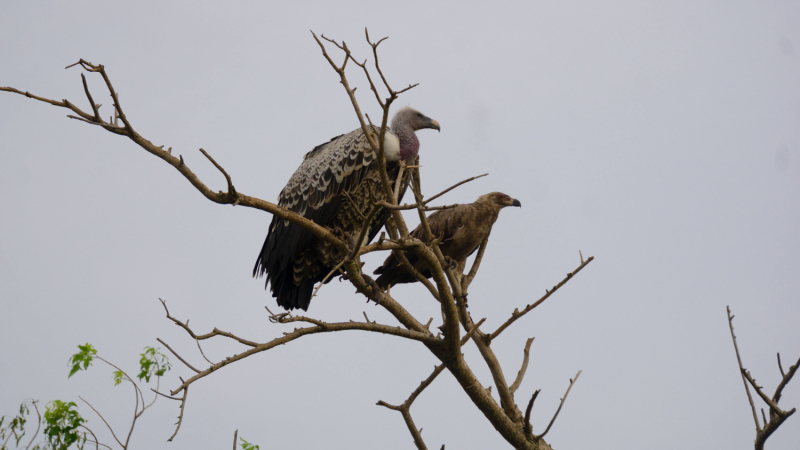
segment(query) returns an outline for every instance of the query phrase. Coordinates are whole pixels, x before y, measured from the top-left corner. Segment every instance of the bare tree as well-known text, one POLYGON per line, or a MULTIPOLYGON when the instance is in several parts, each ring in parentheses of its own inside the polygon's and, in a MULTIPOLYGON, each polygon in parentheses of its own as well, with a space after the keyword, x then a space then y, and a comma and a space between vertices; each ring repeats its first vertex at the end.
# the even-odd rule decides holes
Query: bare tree
POLYGON ((162 299, 167 318, 185 330, 196 341, 201 353, 200 341, 220 337, 234 340, 246 349, 216 363, 203 357, 209 366, 195 368, 163 342, 158 340, 194 373, 166 395, 180 403, 180 414, 173 439, 180 428, 190 386, 230 364, 308 335, 351 330, 385 334, 418 342, 437 358, 441 363, 402 404, 396 406, 380 400, 379 405, 401 412, 419 450, 427 447, 411 416, 410 406, 445 368, 452 374, 467 396, 508 443, 519 449, 550 449, 544 438, 551 428, 580 372, 571 379, 559 406, 542 432, 535 434, 529 417, 539 390, 528 400, 524 415, 514 397, 523 380, 528 364, 531 339, 525 344, 523 364, 510 386, 491 344, 502 332, 545 301, 594 259, 580 257, 580 264, 536 301, 512 312, 509 318, 495 330, 484 332, 480 328, 485 319, 475 322, 469 312, 467 300, 469 286, 477 275, 489 239, 483 242, 468 274, 456 273, 440 251, 440 239, 432 235, 424 213, 443 207, 433 206, 431 202, 447 192, 477 177, 470 178, 426 199, 422 192, 420 166, 408 166, 400 170, 411 170, 414 203, 398 205, 398 186, 392 186, 386 172, 383 144, 391 105, 404 92, 417 86, 411 85, 397 91, 391 87, 379 64, 378 47, 386 38, 373 42, 365 29, 366 39, 371 48, 376 78, 367 64, 356 59, 346 43, 312 33, 325 58, 336 73, 350 100, 360 126, 377 155, 384 197, 392 201, 373 202, 370 210, 361 212, 367 224, 379 208, 388 208, 392 215, 386 226, 388 238, 384 232, 373 244, 351 248, 332 231, 273 203, 237 192, 230 176, 204 149, 199 150, 224 176, 227 186, 225 191, 214 192, 191 171, 181 155, 173 156, 171 147, 157 146, 137 132, 120 104, 118 95, 103 65, 82 60, 72 65, 101 76, 113 100, 114 118, 104 121, 82 74, 83 87, 91 108, 87 113, 68 100, 56 101, 8 87, 0 89, 71 110, 69 117, 129 138, 140 147, 171 165, 208 199, 216 203, 237 205, 258 209, 294 223, 341 250, 346 256, 327 277, 340 273, 366 298, 376 302, 399 322, 399 326, 371 321, 365 316, 363 321, 331 322, 289 313, 269 313, 270 321, 276 324, 304 324, 268 342, 256 342, 216 328, 205 334, 197 332, 184 322, 172 316, 162 299), (392 251, 407 271, 426 287, 433 301, 439 302, 444 323, 435 334, 430 328, 433 319, 423 322, 411 314, 387 291, 383 292, 362 273, 361 256, 378 251, 392 251), (363 71, 382 113, 379 128, 360 107, 345 72, 350 61, 363 71), (471 340, 481 354, 481 362, 489 369, 499 402, 492 396, 491 388, 482 384, 463 355, 461 348, 471 340), (429 243, 413 238, 402 215, 401 210, 416 210, 429 243), (426 279, 405 258, 403 251, 412 252, 429 266, 433 280, 426 279), (344 55, 338 65, 327 51, 326 45, 332 45, 344 55))
POLYGON ((763 450, 766 440, 796 411, 795 407, 786 412, 778 406, 783 390, 791 380, 800 365, 800 359, 785 373, 782 366, 779 352, 777 356, 777 362, 782 378, 771 398, 763 392, 763 387, 758 385, 754 377, 743 367, 733 327, 733 316, 728 305, 727 311, 730 330, 739 368, 751 408, 756 428, 755 450, 763 450), (763 425, 759 422, 758 414, 750 392, 749 386, 753 387, 758 396, 769 406, 769 419, 762 408, 761 410, 763 425))

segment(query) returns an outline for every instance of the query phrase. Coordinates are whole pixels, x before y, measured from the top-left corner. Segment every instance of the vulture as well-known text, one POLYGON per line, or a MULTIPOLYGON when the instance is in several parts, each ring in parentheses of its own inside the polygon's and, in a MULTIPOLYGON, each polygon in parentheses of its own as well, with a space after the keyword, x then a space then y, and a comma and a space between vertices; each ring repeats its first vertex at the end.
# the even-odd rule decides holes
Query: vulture
MULTIPOLYGON (((488 237, 501 209, 508 206, 522 207, 520 201, 500 192, 494 192, 480 196, 473 204, 461 204, 454 207, 437 211, 427 217, 433 237, 442 237, 440 248, 443 255, 455 262, 457 273, 463 273, 467 257, 477 250, 483 241, 488 237)), ((412 274, 408 273, 392 253, 385 261, 384 264, 376 269, 374 274, 381 275, 374 281, 382 288, 401 283, 409 283, 417 281, 412 274)), ((405 255, 408 260, 423 276, 430 278, 432 275, 427 265, 412 252, 406 250, 405 255)), ((425 233, 420 225, 410 234, 414 237, 428 243, 425 233)))
MULTIPOLYGON (((278 196, 278 204, 346 238, 352 246, 363 245, 373 239, 390 216, 390 210, 383 209, 377 212, 362 243, 355 242, 364 223, 364 218, 372 206, 371 196, 378 201, 384 200, 378 165, 377 152, 373 151, 360 127, 349 133, 338 136, 316 147, 305 155, 303 161, 278 196)), ((328 243, 318 239, 300 226, 274 216, 269 227, 268 233, 253 270, 253 277, 266 276, 265 289, 268 285, 279 306, 285 309, 308 309, 314 285, 322 280, 346 255, 328 243)), ((400 160, 411 164, 417 160, 420 143, 414 131, 427 128, 441 130, 438 122, 409 107, 404 107, 395 114, 384 137, 384 151, 388 175, 393 187, 399 172, 400 160)), ((408 183, 410 171, 406 171, 401 182, 400 197, 404 193, 408 183)), ((378 135, 378 127, 371 127, 378 135)))

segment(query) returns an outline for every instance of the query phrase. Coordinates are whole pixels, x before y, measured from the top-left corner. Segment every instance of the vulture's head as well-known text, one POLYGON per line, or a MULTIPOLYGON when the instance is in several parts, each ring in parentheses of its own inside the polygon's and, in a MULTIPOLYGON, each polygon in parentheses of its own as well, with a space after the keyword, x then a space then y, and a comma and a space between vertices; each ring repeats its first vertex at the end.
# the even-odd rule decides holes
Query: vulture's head
POLYGON ((493 193, 485 194, 478 198, 478 202, 490 204, 498 210, 508 206, 522 207, 520 201, 500 192, 491 192, 493 193))
POLYGON ((391 125, 393 130, 405 129, 409 129, 412 131, 428 128, 440 131, 440 126, 438 122, 426 116, 413 108, 406 106, 398 111, 393 118, 391 125))

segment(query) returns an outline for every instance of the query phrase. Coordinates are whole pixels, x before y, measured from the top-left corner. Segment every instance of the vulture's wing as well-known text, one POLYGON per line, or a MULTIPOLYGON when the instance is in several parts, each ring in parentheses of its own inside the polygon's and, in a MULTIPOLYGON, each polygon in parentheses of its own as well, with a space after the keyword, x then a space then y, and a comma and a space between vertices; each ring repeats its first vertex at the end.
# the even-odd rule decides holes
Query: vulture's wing
MULTIPOLYGON (((295 172, 279 195, 278 204, 320 224, 326 226, 336 214, 342 202, 347 200, 343 193, 353 191, 362 181, 369 171, 369 167, 376 157, 362 131, 358 130, 336 137, 329 142, 318 146, 305 155, 303 162, 295 172)), ((285 282, 292 283, 292 262, 294 257, 308 248, 314 241, 314 236, 300 227, 274 216, 268 234, 254 268, 253 275, 258 276, 268 273, 274 296, 280 293, 285 282)), ((294 293, 290 296, 296 298, 298 294, 294 293)), ((292 291, 290 286, 285 287, 292 291)))

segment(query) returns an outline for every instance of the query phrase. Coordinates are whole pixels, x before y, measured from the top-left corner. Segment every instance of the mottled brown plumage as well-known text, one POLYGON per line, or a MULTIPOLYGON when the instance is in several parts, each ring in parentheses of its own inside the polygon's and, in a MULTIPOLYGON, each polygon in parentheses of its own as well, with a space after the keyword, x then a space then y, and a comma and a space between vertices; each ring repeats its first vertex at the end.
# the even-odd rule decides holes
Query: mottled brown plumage
MULTIPOLYGON (((342 232, 351 246, 361 245, 355 241, 364 223, 364 218, 372 206, 370 194, 378 201, 384 200, 376 155, 360 128, 349 133, 338 136, 308 152, 303 161, 279 195, 278 204, 338 233, 342 232)), ((315 283, 319 282, 346 256, 333 246, 318 239, 298 225, 273 217, 268 234, 253 270, 253 276, 267 275, 267 282, 279 305, 289 310, 297 308, 307 310, 315 283)), ((389 178, 393 185, 399 173, 399 161, 413 162, 417 160, 419 143, 414 131, 425 128, 440 129, 437 122, 406 106, 397 112, 385 137, 384 146, 389 178)), ((390 210, 380 210, 368 225, 367 243, 378 233, 390 215, 390 210)), ((406 172, 401 183, 401 198, 407 186, 410 172, 406 172)), ((376 136, 380 130, 373 128, 376 136)))
MULTIPOLYGON (((489 235, 501 209, 508 206, 521 206, 520 201, 498 191, 480 196, 474 203, 459 205, 455 207, 434 212, 427 218, 433 237, 443 237, 440 248, 443 255, 452 259, 456 264, 456 273, 463 273, 467 257, 473 253, 489 235)), ((381 287, 404 283, 416 282, 415 278, 403 268, 400 262, 391 254, 383 264, 373 272, 380 275, 375 281, 381 287)), ((427 265, 412 252, 405 252, 406 259, 424 276, 430 278, 431 273, 427 265)), ((428 244, 425 232, 420 225, 410 235, 428 244)))

